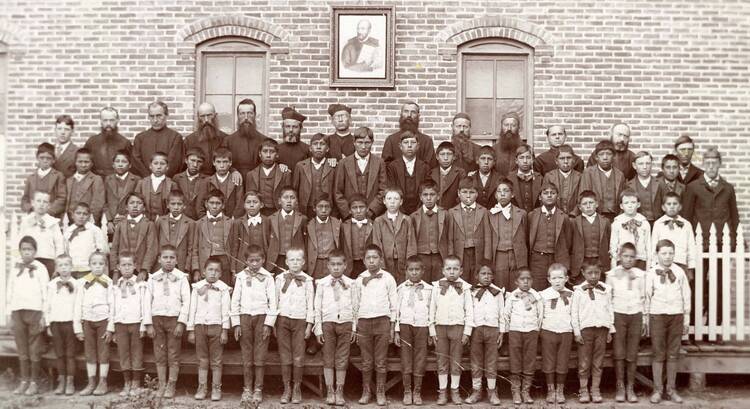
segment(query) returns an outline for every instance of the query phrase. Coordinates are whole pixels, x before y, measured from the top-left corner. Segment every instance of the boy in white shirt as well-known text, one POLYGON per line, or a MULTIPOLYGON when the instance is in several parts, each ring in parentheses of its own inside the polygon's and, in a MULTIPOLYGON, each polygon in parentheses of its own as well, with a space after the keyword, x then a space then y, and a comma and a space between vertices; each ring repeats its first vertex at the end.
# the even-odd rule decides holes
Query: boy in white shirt
POLYGON ((194 398, 198 400, 206 399, 209 364, 212 372, 212 382, 211 401, 221 401, 222 394, 221 389, 223 346, 228 340, 228 331, 230 327, 230 287, 219 279, 222 274, 222 261, 217 258, 209 257, 204 264, 204 279, 192 285, 192 290, 187 327, 189 342, 196 345, 196 353, 198 360, 198 388, 194 398))
POLYGON ((645 216, 638 212, 641 204, 638 195, 633 190, 624 190, 620 196, 620 207, 623 213, 615 217, 611 225, 610 248, 610 255, 612 259, 612 268, 616 268, 619 249, 621 245, 627 242, 633 243, 637 249, 635 266, 643 270, 645 270, 650 263, 651 257, 651 228, 649 223, 645 216))
POLYGON ((72 258, 65 254, 56 258, 56 277, 50 281, 47 287, 48 302, 46 303, 45 320, 47 327, 47 333, 51 338, 56 357, 56 368, 58 372, 58 386, 53 392, 57 395, 73 395, 75 391, 74 383, 76 348, 78 342, 76 338, 73 326, 73 319, 76 295, 78 290, 75 279, 71 277, 72 265, 72 258))
POLYGON ((681 201, 681 196, 675 192, 665 192, 662 208, 665 214, 654 223, 651 239, 652 248, 651 252, 652 256, 652 260, 656 260, 656 243, 664 239, 670 240, 675 246, 675 253, 673 262, 681 267, 685 272, 690 282, 694 281, 694 273, 696 262, 696 245, 694 232, 692 224, 678 213, 682 210, 681 201))
POLYGON ((124 383, 120 396, 136 396, 140 385, 141 374, 143 370, 143 348, 142 339, 146 332, 146 326, 151 324, 150 304, 146 301, 151 299, 146 281, 137 281, 135 274, 136 267, 134 254, 124 251, 118 255, 119 262, 118 269, 121 275, 112 293, 112 315, 107 329, 110 337, 114 336, 118 351, 120 367, 123 375, 124 383))
POLYGON ((357 304, 354 280, 344 275, 347 269, 346 257, 343 251, 335 248, 328 256, 328 275, 317 280, 314 304, 314 311, 315 317, 314 332, 318 343, 322 345, 324 369, 324 376, 327 389, 326 404, 340 406, 345 405, 343 390, 350 356, 350 345, 356 341, 355 307, 357 304), (336 386, 334 390, 334 370, 336 386))
POLYGON ((681 337, 688 333, 691 307, 691 292, 686 275, 682 268, 673 262, 674 256, 674 244, 668 240, 660 240, 656 245, 658 264, 647 271, 645 283, 645 313, 648 318, 648 330, 650 334, 653 354, 652 364, 654 391, 650 399, 651 403, 657 403, 661 401, 663 386, 662 377, 665 359, 667 376, 666 394, 668 399, 675 403, 681 403, 682 399, 676 392, 676 376, 678 364, 681 337))
POLYGON ((7 322, 12 323, 13 333, 19 357, 21 381, 19 385, 13 392, 15 394, 36 395, 38 391, 38 382, 41 374, 41 358, 43 346, 42 334, 45 327, 44 315, 47 299, 47 285, 50 277, 44 265, 35 259, 37 244, 36 240, 30 236, 23 236, 19 242, 20 262, 16 264, 9 277, 6 299, 7 322))
POLYGON ((434 332, 434 325, 429 320, 429 310, 432 291, 432 286, 421 279, 425 271, 423 259, 418 254, 408 258, 406 262, 406 281, 397 287, 398 307, 395 324, 394 344, 400 348, 401 366, 404 390, 403 405, 422 405, 421 386, 425 371, 425 364, 428 343, 432 343, 429 334, 430 327, 434 332), (412 392, 412 375, 414 382, 414 388, 412 392))
POLYGON ((177 252, 174 246, 166 245, 161 248, 159 257, 160 269, 151 274, 147 283, 150 297, 146 302, 150 304, 151 317, 152 325, 146 325, 147 333, 153 340, 158 382, 159 386, 157 394, 165 398, 173 398, 179 373, 180 366, 179 361, 183 333, 187 322, 190 305, 190 285, 186 274, 176 268, 177 258, 177 252), (167 369, 169 369, 169 376, 167 379, 167 369))
POLYGON ((88 385, 78 394, 82 396, 93 395, 98 396, 106 394, 108 390, 107 381, 109 366, 109 343, 112 338, 107 329, 112 312, 112 292, 114 288, 112 280, 106 275, 106 263, 107 257, 102 253, 95 252, 90 257, 89 263, 91 272, 82 278, 78 280, 78 291, 76 297, 73 322, 75 334, 80 341, 84 341, 84 346, 88 379, 88 385), (99 371, 99 380, 96 384, 97 363, 99 371))
POLYGON ((20 225, 19 233, 19 237, 30 236, 36 240, 37 246, 36 256, 37 260, 43 264, 50 275, 54 272, 55 265, 54 261, 57 256, 64 254, 65 249, 62 233, 58 219, 48 214, 50 199, 50 193, 42 191, 37 191, 33 193, 32 204, 32 212, 22 218, 20 225))
POLYGON ((567 268, 561 263, 553 263, 548 269, 548 281, 551 285, 539 293, 543 303, 543 315, 540 334, 541 344, 542 370, 545 375, 547 386, 547 395, 546 402, 550 404, 556 403, 560 404, 565 403, 564 386, 568 371, 569 358, 573 340, 573 331, 571 321, 571 303, 572 291, 564 287, 568 280, 567 268))
POLYGON ((502 326, 504 307, 504 288, 499 288, 492 283, 494 273, 490 265, 490 261, 482 262, 477 274, 477 284, 472 286, 474 319, 475 326, 471 339, 471 365, 473 388, 473 392, 464 402, 471 404, 481 401, 482 389, 482 375, 484 374, 487 380, 488 397, 491 405, 499 405, 500 401, 497 395, 496 385, 497 375, 496 369, 498 354, 498 349, 502 346, 503 334, 500 330, 502 326))
POLYGON ((601 377, 606 344, 612 341, 612 333, 615 333, 613 308, 612 303, 612 287, 600 281, 601 270, 598 265, 583 264, 582 271, 585 281, 574 287, 571 311, 573 330, 578 347, 578 370, 580 385, 579 402, 584 403, 591 401, 599 404, 602 400, 599 388, 601 377), (591 395, 589 395, 588 384, 589 375, 591 375, 591 395))
POLYGON ((304 369, 305 341, 311 335, 314 322, 314 295, 313 278, 302 271, 305 264, 305 253, 302 248, 292 247, 287 250, 285 258, 288 270, 276 276, 275 285, 278 308, 278 317, 276 323, 276 336, 278 343, 284 387, 284 391, 280 400, 283 404, 291 402, 297 404, 302 402, 301 389, 302 377, 304 369), (290 389, 290 381, 293 381, 293 389, 290 389))
POLYGON ((76 280, 89 273, 88 261, 91 254, 97 251, 106 254, 109 252, 106 234, 98 227, 89 221, 91 217, 90 208, 88 204, 82 202, 75 205, 72 212, 73 223, 68 226, 63 233, 65 248, 67 253, 72 260, 72 275, 76 280))
POLYGON ((385 388, 387 369, 387 352, 389 343, 393 340, 398 303, 396 281, 390 273, 381 269, 384 259, 381 249, 375 245, 368 245, 365 251, 364 262, 367 269, 356 278, 357 304, 356 328, 362 360, 363 390, 359 403, 365 405, 369 403, 371 395, 372 370, 376 371, 376 399, 379 406, 386 405, 385 388))
POLYGON ((462 401, 459 391, 463 346, 468 344, 474 325, 474 319, 473 304, 470 284, 459 277, 463 272, 461 261, 458 257, 451 255, 443 260, 443 274, 444 278, 432 283, 433 288, 430 303, 430 322, 434 324, 430 329, 430 335, 436 347, 439 388, 438 405, 446 405, 447 399, 448 375, 451 379, 451 399, 453 404, 460 405, 462 401))
POLYGON ((636 249, 632 243, 626 243, 621 246, 619 254, 620 265, 606 274, 606 282, 612 289, 612 302, 614 313, 614 325, 616 331, 614 336, 613 355, 616 377, 616 394, 615 398, 617 402, 624 402, 627 397, 628 402, 636 403, 638 399, 634 391, 635 374, 637 367, 637 357, 640 340, 646 327, 644 320, 643 310, 645 302, 645 272, 635 266, 636 249), (625 376, 625 366, 627 362, 627 383, 625 376))
POLYGON ((250 245, 246 250, 244 256, 247 267, 236 275, 231 299, 230 316, 235 338, 240 344, 242 357, 244 388, 243 394, 252 394, 252 400, 258 403, 262 402, 262 391, 264 383, 264 371, 265 359, 269 340, 277 318, 277 300, 275 282, 272 274, 263 268, 264 261, 264 253, 262 248, 256 245, 250 245), (253 369, 255 377, 255 382, 253 387, 253 369))

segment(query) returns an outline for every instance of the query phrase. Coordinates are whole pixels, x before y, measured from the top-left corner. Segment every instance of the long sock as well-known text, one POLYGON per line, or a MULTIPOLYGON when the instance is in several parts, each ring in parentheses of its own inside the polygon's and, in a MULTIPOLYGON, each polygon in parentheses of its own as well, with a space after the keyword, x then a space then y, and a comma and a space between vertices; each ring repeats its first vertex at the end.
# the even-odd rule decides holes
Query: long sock
POLYGON ((487 381, 487 385, 488 389, 495 389, 496 387, 496 379, 494 378, 488 378, 487 381))
POLYGON ((334 383, 334 369, 332 368, 324 368, 324 374, 325 384, 328 386, 332 386, 334 383))
POLYGON ((99 366, 100 377, 105 378, 109 375, 108 374, 110 364, 108 363, 101 363, 99 366))
POLYGON ((439 389, 441 389, 442 390, 447 388, 448 384, 448 375, 446 374, 439 374, 438 377, 439 385, 439 389))
POLYGON ((73 357, 67 357, 66 360, 67 361, 66 366, 67 373, 65 373, 69 376, 74 376, 76 371, 76 365, 75 358, 73 357))
POLYGON ((346 373, 346 369, 342 369, 344 370, 337 370, 335 371, 336 377, 336 385, 342 385, 342 387, 345 383, 346 373))
POLYGON ((460 375, 451 375, 451 387, 452 389, 456 389, 459 388, 460 380, 460 375))
POLYGON ((90 379, 92 377, 96 377, 97 369, 97 364, 95 363, 87 363, 86 365, 87 375, 90 379))
POLYGON ((482 378, 472 378, 472 385, 473 389, 477 390, 481 389, 482 385, 482 378))

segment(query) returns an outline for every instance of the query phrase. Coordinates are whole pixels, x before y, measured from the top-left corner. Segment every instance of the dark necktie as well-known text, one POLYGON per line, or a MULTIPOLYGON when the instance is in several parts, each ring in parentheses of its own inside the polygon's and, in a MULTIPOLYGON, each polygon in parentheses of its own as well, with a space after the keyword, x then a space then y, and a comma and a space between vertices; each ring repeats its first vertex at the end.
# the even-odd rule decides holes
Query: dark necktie
POLYGON ((496 295, 500 293, 500 290, 493 287, 489 285, 485 286, 483 285, 477 284, 472 286, 472 289, 477 290, 474 296, 478 299, 476 300, 481 300, 486 291, 488 291, 494 296, 498 296, 496 295))
POLYGON ((423 302, 422 288, 423 290, 424 286, 421 282, 415 283, 411 281, 407 281, 406 286, 410 288, 410 293, 408 303, 410 307, 415 307, 415 294, 418 295, 418 299, 423 302))
POLYGON ((566 305, 566 306, 570 304, 570 298, 572 294, 572 292, 568 290, 564 289, 558 292, 560 297, 551 300, 551 309, 556 309, 558 299, 562 299, 564 304, 566 305))
POLYGON ((678 228, 682 228, 684 225, 684 223, 676 218, 671 218, 668 220, 664 220, 664 225, 668 226, 670 230, 674 230, 676 225, 678 228))
POLYGON ((203 297, 204 301, 208 302, 209 296, 209 290, 221 291, 218 287, 213 285, 213 283, 208 282, 207 284, 202 287, 198 290, 198 295, 203 297))
POLYGON ((282 293, 286 293, 291 282, 295 280, 297 287, 301 287, 306 280, 305 276, 301 274, 294 274, 289 272, 284 274, 284 284, 282 289, 282 293))
POLYGON ((657 268, 656 273, 660 277, 662 285, 663 284, 667 283, 666 282, 667 277, 672 284, 676 281, 676 277, 674 273, 671 269, 658 269, 657 268))
POLYGON ((374 279, 378 279, 382 278, 382 272, 378 272, 377 274, 371 274, 371 275, 367 277, 363 277, 363 285, 366 286, 367 286, 370 281, 374 279))
POLYGON ((77 226, 71 233, 69 240, 69 242, 72 242, 75 237, 86 230, 86 227, 84 226, 77 226))
POLYGON ((19 269, 19 270, 17 274, 17 277, 22 275, 25 269, 27 269, 29 273, 29 277, 34 279, 34 271, 36 270, 36 266, 30 263, 28 264, 20 263, 16 263, 15 267, 19 269))
POLYGON ((597 289, 601 291, 605 291, 605 289, 601 284, 597 282, 597 284, 593 285, 587 283, 582 286, 582 290, 588 291, 589 297, 592 301, 595 300, 595 296, 594 289, 597 289))
POLYGON ((456 292, 460 295, 462 294, 463 290, 462 283, 456 280, 457 281, 452 281, 445 279, 439 281, 439 285, 441 289, 441 295, 445 295, 449 287, 453 287, 456 292))
POLYGON ((254 272, 256 273, 248 273, 247 275, 246 282, 246 286, 248 287, 252 286, 252 279, 254 278, 261 282, 263 282, 266 278, 267 277, 259 272, 254 272))

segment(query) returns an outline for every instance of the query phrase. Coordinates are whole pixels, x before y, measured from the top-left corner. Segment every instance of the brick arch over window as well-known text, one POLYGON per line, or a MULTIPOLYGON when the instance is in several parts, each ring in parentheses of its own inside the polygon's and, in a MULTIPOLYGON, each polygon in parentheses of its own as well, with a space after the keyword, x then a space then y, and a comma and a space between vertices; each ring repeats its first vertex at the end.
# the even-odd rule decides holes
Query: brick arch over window
POLYGON ((21 27, 15 25, 10 22, 6 19, 0 19, 0 43, 10 48, 16 48, 24 43, 22 35, 22 31, 21 27))
POLYGON ((458 47, 465 43, 482 38, 504 38, 518 41, 534 48, 537 53, 546 51, 551 53, 554 40, 551 34, 539 25, 512 17, 500 16, 488 16, 459 22, 442 29, 437 35, 439 42, 438 52, 442 55, 454 55, 458 53, 458 47))
POLYGON ((195 21, 181 29, 176 36, 176 41, 179 45, 179 53, 191 54, 195 52, 196 45, 217 37, 243 37, 259 41, 269 46, 268 52, 272 54, 287 54, 289 50, 289 32, 281 27, 254 17, 227 15, 223 16, 214 16, 195 21))

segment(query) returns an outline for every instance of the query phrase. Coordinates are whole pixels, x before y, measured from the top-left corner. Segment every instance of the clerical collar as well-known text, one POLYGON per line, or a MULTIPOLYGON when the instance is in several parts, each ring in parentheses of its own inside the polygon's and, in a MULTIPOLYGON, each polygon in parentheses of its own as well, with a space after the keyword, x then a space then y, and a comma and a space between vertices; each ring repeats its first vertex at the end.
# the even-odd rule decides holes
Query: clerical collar
POLYGON ((347 136, 351 135, 351 133, 348 128, 346 132, 347 133, 342 133, 338 131, 336 131, 336 135, 340 137, 341 138, 347 137, 347 136))
POLYGON ((52 168, 49 168, 45 170, 39 169, 37 169, 37 173, 39 177, 43 178, 47 176, 51 171, 52 168))

